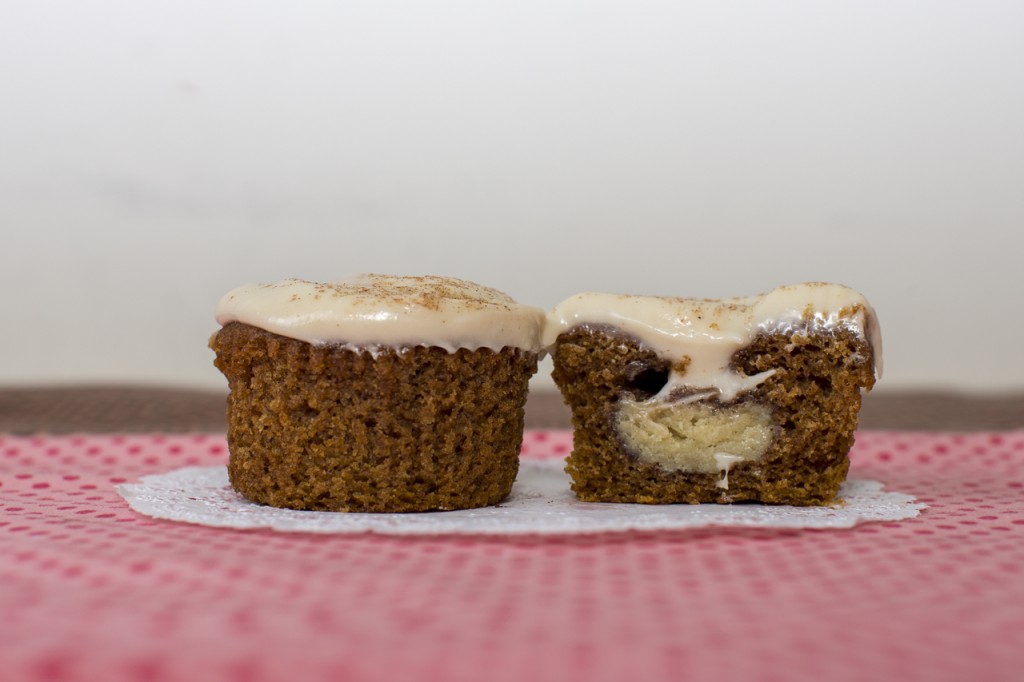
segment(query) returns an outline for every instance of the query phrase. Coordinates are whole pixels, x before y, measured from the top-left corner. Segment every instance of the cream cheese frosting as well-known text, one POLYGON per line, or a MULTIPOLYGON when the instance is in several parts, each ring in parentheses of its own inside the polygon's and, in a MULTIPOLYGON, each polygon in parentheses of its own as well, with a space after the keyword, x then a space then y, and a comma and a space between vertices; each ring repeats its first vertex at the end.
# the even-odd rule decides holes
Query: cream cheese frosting
POLYGON ((216 321, 222 325, 237 321, 281 335, 315 344, 336 344, 348 348, 373 350, 382 347, 436 346, 452 352, 461 348, 499 350, 507 346, 537 352, 545 318, 544 311, 519 304, 509 296, 497 290, 453 277, 357 274, 329 283, 290 279, 271 284, 248 284, 232 290, 223 296, 216 308, 216 321))
POLYGON ((632 336, 677 367, 686 366, 683 371, 673 369, 668 382, 656 398, 662 398, 681 387, 698 390, 689 397, 693 401, 717 394, 722 401, 732 400, 741 392, 754 388, 773 374, 772 370, 748 377, 730 369, 730 361, 735 352, 749 345, 758 334, 789 330, 824 331, 843 329, 851 331, 867 340, 872 349, 875 376, 880 378, 882 369, 880 332, 875 311, 860 293, 841 285, 815 282, 780 287, 761 295, 720 300, 590 293, 577 294, 559 304, 548 314, 542 340, 546 349, 553 346, 559 334, 579 326, 607 327, 632 336))

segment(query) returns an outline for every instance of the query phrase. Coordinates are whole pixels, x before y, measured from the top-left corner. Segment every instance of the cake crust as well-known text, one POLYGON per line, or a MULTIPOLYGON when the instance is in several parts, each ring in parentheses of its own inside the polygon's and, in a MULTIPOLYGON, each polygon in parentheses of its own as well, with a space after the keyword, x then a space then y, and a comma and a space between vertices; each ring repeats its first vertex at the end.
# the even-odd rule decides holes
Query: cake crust
POLYGON ((428 346, 358 350, 335 344, 314 344, 272 333, 243 322, 228 322, 209 342, 216 355, 215 365, 227 376, 230 387, 228 405, 229 475, 233 488, 254 502, 295 509, 376 512, 405 512, 470 508, 496 504, 507 496, 517 473, 528 379, 536 371, 537 353, 516 348, 447 350, 428 346))

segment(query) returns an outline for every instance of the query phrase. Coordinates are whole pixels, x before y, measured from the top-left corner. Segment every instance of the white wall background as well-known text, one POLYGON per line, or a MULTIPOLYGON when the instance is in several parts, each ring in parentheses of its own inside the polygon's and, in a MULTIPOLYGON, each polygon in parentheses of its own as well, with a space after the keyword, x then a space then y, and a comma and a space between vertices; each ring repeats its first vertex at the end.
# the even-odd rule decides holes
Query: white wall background
POLYGON ((886 336, 886 387, 1024 388, 1024 313, 1024 2, 799 2, 519 0, 515 2, 273 2, 6 1, 0 7, 0 325, 0 384, 117 381, 223 386, 205 346, 217 298, 237 284, 296 276, 320 280, 355 271, 452 274, 504 289, 520 299, 546 308, 580 289, 713 296, 745 294, 804 279, 839 281, 864 291, 878 309, 886 336))

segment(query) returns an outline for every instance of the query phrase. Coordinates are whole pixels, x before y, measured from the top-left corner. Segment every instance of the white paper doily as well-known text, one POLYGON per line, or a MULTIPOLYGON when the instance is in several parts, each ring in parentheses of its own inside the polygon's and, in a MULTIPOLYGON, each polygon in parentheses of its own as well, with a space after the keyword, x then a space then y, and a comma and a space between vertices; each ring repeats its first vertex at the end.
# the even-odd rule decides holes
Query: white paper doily
POLYGON ((226 467, 187 467, 162 474, 143 477, 139 483, 118 485, 117 491, 134 510, 152 517, 216 527, 243 529, 269 528, 280 531, 324 533, 445 534, 569 534, 637 530, 681 529, 717 526, 753 528, 822 529, 848 528, 865 521, 889 521, 914 518, 925 505, 906 494, 883 491, 880 483, 868 480, 848 480, 841 489, 842 505, 834 507, 796 507, 753 504, 721 505, 652 505, 578 502, 571 490, 563 460, 523 461, 511 494, 500 506, 458 511, 401 514, 300 511, 268 507, 247 501, 229 487, 226 467))

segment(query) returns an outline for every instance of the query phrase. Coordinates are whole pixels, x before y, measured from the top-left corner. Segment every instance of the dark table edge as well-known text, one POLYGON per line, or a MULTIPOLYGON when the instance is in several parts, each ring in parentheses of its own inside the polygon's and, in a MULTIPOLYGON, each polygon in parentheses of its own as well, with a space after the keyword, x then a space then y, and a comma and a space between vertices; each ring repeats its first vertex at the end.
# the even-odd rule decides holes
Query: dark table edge
MULTIPOLYGON (((225 428, 226 391, 163 386, 123 385, 64 385, 60 386, 20 386, 0 387, 0 433, 15 434, 190 432, 223 432, 225 428)), ((865 395, 860 423, 861 429, 923 431, 992 431, 1024 428, 1024 391, 988 394, 922 389, 918 390, 880 390, 865 395)), ((554 388, 542 388, 531 391, 526 410, 526 428, 569 428, 570 413, 554 388)))

